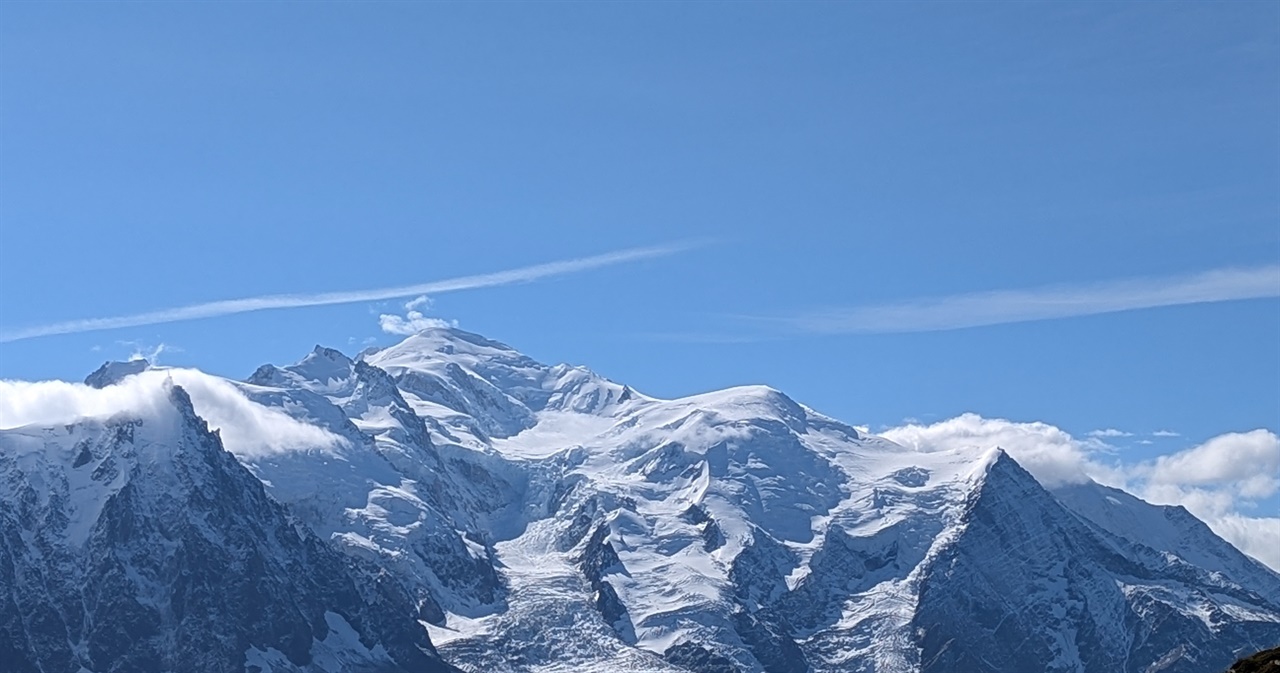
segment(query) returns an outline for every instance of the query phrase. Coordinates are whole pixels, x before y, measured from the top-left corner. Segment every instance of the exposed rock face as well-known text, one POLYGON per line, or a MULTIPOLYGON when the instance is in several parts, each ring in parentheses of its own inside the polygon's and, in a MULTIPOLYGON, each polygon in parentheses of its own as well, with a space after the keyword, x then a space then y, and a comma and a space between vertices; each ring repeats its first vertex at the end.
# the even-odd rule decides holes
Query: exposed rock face
POLYGON ((1280 673, 1280 647, 1262 651, 1237 661, 1226 673, 1280 673))

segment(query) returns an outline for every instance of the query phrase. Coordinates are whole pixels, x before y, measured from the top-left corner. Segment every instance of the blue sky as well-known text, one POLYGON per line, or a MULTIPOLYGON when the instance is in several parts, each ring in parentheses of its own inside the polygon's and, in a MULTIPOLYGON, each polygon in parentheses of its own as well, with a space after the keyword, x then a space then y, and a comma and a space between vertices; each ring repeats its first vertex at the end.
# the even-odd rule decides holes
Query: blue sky
MULTIPOLYGON (((1049 422, 1078 436, 1107 427, 1134 434, 1111 441, 1138 459, 1187 448, 1223 432, 1280 428, 1280 16, 1275 3, 831 3, 707 3, 359 3, 4 3, 0 8, 0 331, 12 336, 34 327, 248 297, 400 287, 643 248, 654 254, 520 283, 434 294, 425 314, 510 343, 540 360, 578 362, 651 394, 673 396, 744 383, 769 383, 827 414, 874 428, 962 414, 1049 422), (1075 298, 1088 314, 1117 293, 1164 307, 938 331, 975 311, 1017 319, 1036 298, 1075 298), (865 328, 888 311, 906 332, 865 328), (902 323, 904 304, 927 313, 902 323), (1201 275, 1223 269, 1243 270, 1238 278, 1201 275), (1189 304, 1187 297, 1252 298, 1189 304)), ((186 321, 16 339, 0 343, 0 378, 78 380, 102 362, 165 345, 161 361, 240 378, 264 362, 292 362, 318 342, 351 351, 399 339, 379 329, 380 314, 405 315, 405 298, 250 312, 186 321)))

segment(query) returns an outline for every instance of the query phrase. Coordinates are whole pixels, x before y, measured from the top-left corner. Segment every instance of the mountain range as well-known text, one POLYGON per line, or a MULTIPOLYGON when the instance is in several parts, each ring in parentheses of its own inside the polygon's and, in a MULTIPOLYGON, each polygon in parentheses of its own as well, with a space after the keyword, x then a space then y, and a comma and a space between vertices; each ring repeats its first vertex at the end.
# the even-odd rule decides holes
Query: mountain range
POLYGON ((1217 673, 1241 656, 1280 644, 1280 574, 1235 549, 1182 507, 1158 506, 1093 482, 1044 485, 1001 449, 913 450, 859 431, 765 386, 746 386, 671 400, 654 398, 577 366, 542 364, 499 342, 442 326, 354 357, 321 346, 292 365, 264 365, 242 382, 137 361, 106 364, 86 379, 83 394, 114 402, 109 411, 0 430, 0 669, 17 673, 444 671, 490 672, 615 671, 738 673, 915 672, 1217 673))

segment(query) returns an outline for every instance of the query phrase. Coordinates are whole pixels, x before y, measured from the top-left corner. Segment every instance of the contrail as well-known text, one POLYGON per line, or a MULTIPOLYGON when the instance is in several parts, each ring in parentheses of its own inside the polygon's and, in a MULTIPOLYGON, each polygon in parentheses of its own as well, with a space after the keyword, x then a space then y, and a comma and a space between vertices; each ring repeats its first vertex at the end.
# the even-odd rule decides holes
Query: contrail
POLYGON ((699 243, 685 242, 666 245, 626 249, 593 256, 557 261, 491 273, 472 275, 414 285, 378 289, 310 294, 278 294, 210 302, 131 315, 73 320, 0 332, 0 344, 46 336, 158 324, 266 310, 376 301, 423 294, 427 295, 535 281, 540 279, 679 253, 697 247, 699 243))
POLYGON ((817 310, 794 315, 756 318, 763 322, 802 332, 834 334, 843 333, 895 333, 940 331, 1012 323, 1083 316, 1168 306, 1280 297, 1280 265, 1262 267, 1222 269, 1186 276, 1121 280, 1083 285, 1071 285, 962 294, 900 303, 817 310))

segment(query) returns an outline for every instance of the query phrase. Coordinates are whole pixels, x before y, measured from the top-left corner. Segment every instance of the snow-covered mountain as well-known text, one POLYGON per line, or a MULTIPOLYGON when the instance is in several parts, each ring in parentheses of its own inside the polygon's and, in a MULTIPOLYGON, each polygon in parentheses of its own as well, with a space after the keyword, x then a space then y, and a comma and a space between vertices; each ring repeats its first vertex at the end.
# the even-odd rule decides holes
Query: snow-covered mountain
POLYGON ((196 414, 183 388, 170 386, 168 408, 48 428, 26 427, 0 432, 0 668, 16 673, 62 671, 124 672, 201 671, 452 671, 440 660, 425 634, 400 616, 413 606, 399 584, 386 578, 376 566, 359 564, 335 551, 266 494, 262 484, 229 454, 196 414))
MULTIPOLYGON (((246 401, 337 438, 324 446, 249 452, 206 432, 179 388, 174 388, 175 421, 102 419, 0 432, 0 661, 31 662, 25 670, 169 670, 174 652, 208 652, 194 670, 355 670, 355 663, 430 671, 443 660, 465 671, 913 672, 917 671, 1206 672, 1222 670, 1240 655, 1280 643, 1280 576, 1232 547, 1181 508, 1159 507, 1093 483, 1045 488, 1001 450, 921 452, 865 435, 764 386, 743 387, 673 400, 654 399, 579 367, 541 364, 503 344, 455 329, 437 328, 354 358, 320 347, 294 365, 264 366, 234 388, 246 401), (212 598, 188 609, 193 576, 212 598), (105 624, 139 624, 137 633, 106 632, 105 624), (135 650, 152 668, 132 664, 135 650)), ((87 380, 96 387, 123 385, 147 368, 136 363, 108 365, 87 380)))

